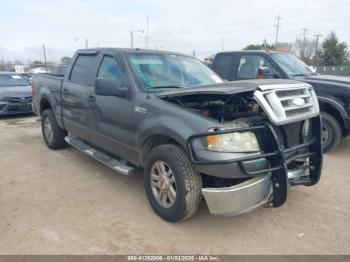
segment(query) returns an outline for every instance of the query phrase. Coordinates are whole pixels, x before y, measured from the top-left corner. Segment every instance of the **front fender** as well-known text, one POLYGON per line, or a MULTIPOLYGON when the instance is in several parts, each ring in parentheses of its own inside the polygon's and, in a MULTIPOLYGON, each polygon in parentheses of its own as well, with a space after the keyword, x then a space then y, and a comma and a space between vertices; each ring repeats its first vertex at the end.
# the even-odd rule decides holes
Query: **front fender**
POLYGON ((318 95, 317 95, 319 102, 322 103, 326 104, 332 107, 337 110, 342 117, 343 119, 348 117, 348 115, 345 109, 345 106, 343 102, 339 99, 333 96, 324 94, 320 94, 318 95))
POLYGON ((166 136, 177 142, 180 145, 187 151, 187 140, 191 135, 195 134, 195 130, 185 123, 178 118, 169 116, 162 116, 155 118, 148 118, 146 122, 145 120, 139 128, 137 132, 137 142, 138 148, 142 148, 146 140, 150 137, 154 135, 161 135, 166 136))

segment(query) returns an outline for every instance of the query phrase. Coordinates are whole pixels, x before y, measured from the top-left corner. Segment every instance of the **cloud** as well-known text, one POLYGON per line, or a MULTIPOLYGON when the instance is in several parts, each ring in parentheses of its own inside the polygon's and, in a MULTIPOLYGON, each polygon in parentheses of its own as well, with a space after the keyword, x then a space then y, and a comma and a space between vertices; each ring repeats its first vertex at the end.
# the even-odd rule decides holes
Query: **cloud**
MULTIPOLYGON (((103 46, 126 47, 130 46, 130 38, 129 29, 146 29, 146 16, 149 16, 149 46, 153 48, 161 46, 169 50, 190 53, 195 49, 201 57, 221 50, 221 39, 224 38, 225 49, 239 49, 251 43, 261 43, 265 38, 269 42, 274 42, 275 35, 274 16, 280 13, 282 17, 280 35, 280 40, 290 42, 301 36, 301 29, 306 26, 309 30, 309 36, 318 33, 328 34, 330 30, 335 30, 342 41, 350 42, 350 29, 347 25, 348 15, 350 11, 350 2, 343 0, 335 0, 330 3, 326 0, 312 1, 297 0, 291 1, 281 1, 273 0, 264 2, 257 0, 236 1, 220 0, 215 1, 207 0, 196 0, 192 1, 184 0, 170 1, 154 0, 148 1, 137 0, 131 1, 121 0, 117 1, 109 0, 94 1, 90 0, 49 0, 45 1, 33 0, 20 0, 16 1, 2 0, 0 14, 0 22, 3 26, 0 32, 1 45, 4 56, 10 59, 40 59, 40 50, 43 43, 49 51, 51 59, 58 60, 61 56, 71 54, 77 49, 85 46, 85 39, 88 39, 90 46, 103 46)), ((139 47, 143 47, 145 36, 138 33, 135 36, 135 44, 139 47)))

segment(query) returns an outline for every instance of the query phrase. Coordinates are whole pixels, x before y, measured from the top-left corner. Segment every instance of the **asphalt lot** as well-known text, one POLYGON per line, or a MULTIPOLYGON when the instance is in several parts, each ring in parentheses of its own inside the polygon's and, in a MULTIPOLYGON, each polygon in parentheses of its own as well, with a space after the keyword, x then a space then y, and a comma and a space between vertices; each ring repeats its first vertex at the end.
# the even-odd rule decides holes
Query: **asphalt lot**
POLYGON ((0 254, 204 254, 350 254, 350 137, 344 140, 337 150, 325 156, 323 176, 315 187, 299 187, 290 189, 287 203, 279 209, 260 209, 248 214, 232 218, 219 217, 210 215, 204 202, 197 215, 187 222, 172 224, 163 221, 155 215, 149 206, 143 188, 142 174, 127 177, 120 175, 71 147, 58 151, 50 151, 43 142, 37 118, 32 116, 0 118, 0 254))

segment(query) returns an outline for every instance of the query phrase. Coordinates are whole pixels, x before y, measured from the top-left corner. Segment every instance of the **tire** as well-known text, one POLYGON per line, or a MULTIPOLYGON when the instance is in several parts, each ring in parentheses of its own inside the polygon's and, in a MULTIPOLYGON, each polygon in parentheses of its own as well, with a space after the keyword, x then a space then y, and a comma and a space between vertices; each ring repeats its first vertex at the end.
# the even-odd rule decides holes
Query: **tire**
POLYGON ((342 137, 342 130, 340 125, 336 118, 335 118, 331 115, 325 112, 321 112, 322 126, 322 144, 323 150, 324 152, 328 152, 336 148, 340 142, 342 137))
POLYGON ((42 113, 41 120, 41 125, 42 133, 44 140, 46 144, 50 149, 54 149, 54 150, 63 148, 67 146, 67 145, 64 139, 66 135, 66 132, 58 126, 57 122, 52 110, 51 109, 47 109, 42 113), (51 128, 51 132, 47 129, 51 128))
POLYGON ((201 192, 202 184, 202 179, 201 175, 195 172, 190 161, 185 152, 181 147, 173 144, 166 144, 155 147, 150 153, 145 162, 144 177, 144 184, 146 193, 151 206, 158 216, 167 221, 171 222, 175 222, 188 219, 194 215, 197 211, 202 198, 201 192), (175 188, 175 198, 174 194, 170 197, 172 190, 168 189, 169 190, 161 194, 162 182, 159 173, 157 180, 156 178, 160 165, 164 165, 165 171, 167 171, 167 177, 169 180, 169 187, 175 188), (165 194, 165 201, 156 200, 157 191, 158 195, 165 194), (154 184, 158 185, 158 188, 154 186, 154 184))

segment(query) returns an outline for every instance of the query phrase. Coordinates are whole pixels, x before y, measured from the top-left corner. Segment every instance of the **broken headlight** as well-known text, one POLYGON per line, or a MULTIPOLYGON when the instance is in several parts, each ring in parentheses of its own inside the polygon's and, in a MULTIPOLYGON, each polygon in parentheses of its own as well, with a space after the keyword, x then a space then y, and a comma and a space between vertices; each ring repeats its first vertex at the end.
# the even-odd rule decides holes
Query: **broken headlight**
POLYGON ((224 134, 212 135, 207 136, 207 149, 211 151, 221 152, 242 153, 255 152, 259 152, 260 148, 256 136, 253 132, 236 132, 224 134))

